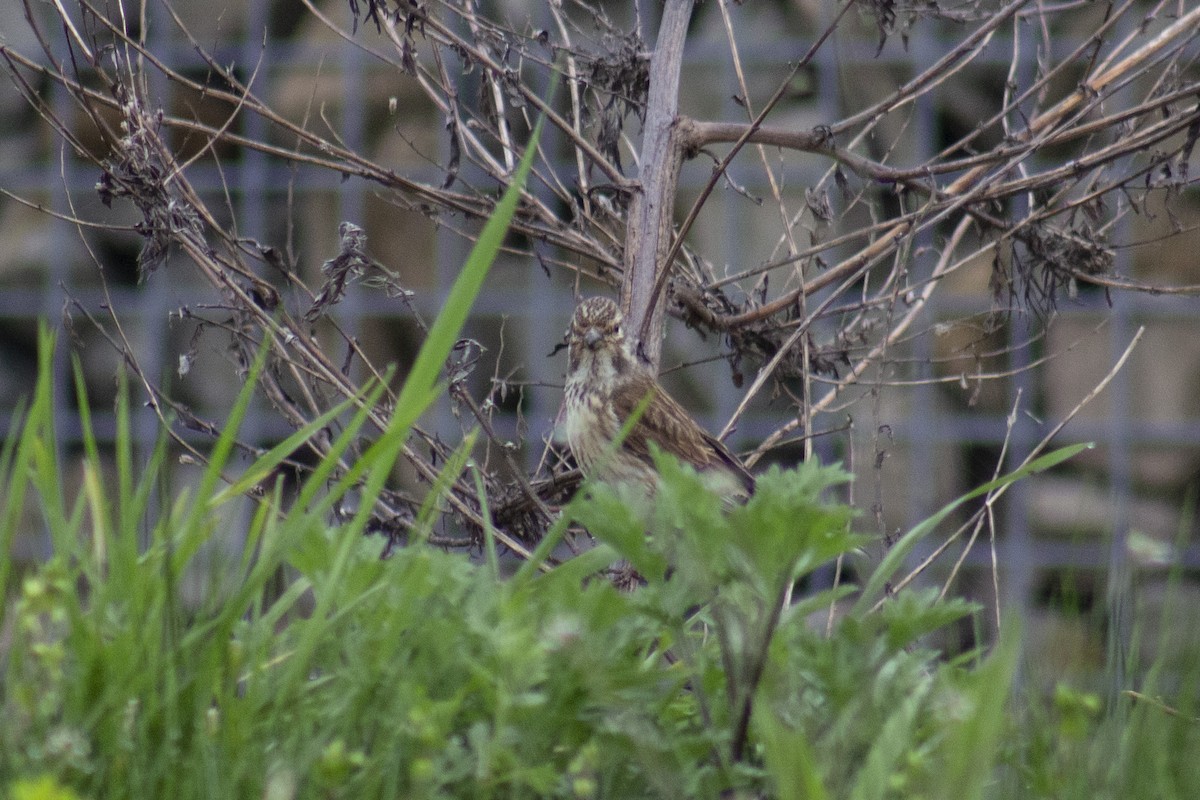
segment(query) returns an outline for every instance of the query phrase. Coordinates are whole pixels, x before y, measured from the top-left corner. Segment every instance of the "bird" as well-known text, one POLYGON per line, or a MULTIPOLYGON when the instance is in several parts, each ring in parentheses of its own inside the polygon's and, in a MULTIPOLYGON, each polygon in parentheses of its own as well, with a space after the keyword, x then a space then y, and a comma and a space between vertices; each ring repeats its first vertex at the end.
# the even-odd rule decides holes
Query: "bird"
POLYGON ((654 375, 636 360, 623 330, 624 316, 615 302, 605 297, 593 297, 583 300, 575 310, 567 333, 568 369, 565 385, 565 435, 571 452, 584 475, 607 483, 632 484, 653 493, 658 481, 651 454, 650 443, 692 467, 708 479, 726 499, 744 499, 754 492, 754 477, 720 440, 709 434, 660 385, 654 375), (615 451, 612 446, 626 422, 645 400, 647 406, 615 451))

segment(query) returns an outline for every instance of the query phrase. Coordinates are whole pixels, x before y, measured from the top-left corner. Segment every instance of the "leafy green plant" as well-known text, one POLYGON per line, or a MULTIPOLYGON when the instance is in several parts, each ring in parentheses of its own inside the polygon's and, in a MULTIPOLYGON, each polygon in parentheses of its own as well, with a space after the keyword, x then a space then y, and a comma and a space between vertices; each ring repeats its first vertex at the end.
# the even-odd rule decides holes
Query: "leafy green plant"
MULTIPOLYGON (((600 543, 588 553, 542 572, 531 567, 504 578, 497 557, 478 561, 416 542, 384 561, 358 518, 332 528, 326 523, 327 494, 306 485, 289 508, 274 491, 250 508, 243 547, 215 565, 208 544, 228 529, 233 507, 247 502, 212 482, 155 506, 149 499, 166 460, 161 446, 140 473, 134 468, 123 392, 112 485, 102 482, 99 448, 89 434, 78 497, 63 492, 50 422, 50 382, 44 377, 30 403, 22 433, 1 452, 6 546, 26 502, 54 533, 55 555, 28 575, 6 575, 4 679, 0 695, 0 787, 13 796, 546 797, 1084 797, 1092 789, 1133 797, 1141 786, 1187 788, 1200 784, 1179 753, 1196 739, 1195 723, 1139 705, 1121 726, 1087 694, 1062 689, 1045 721, 1021 712, 1009 690, 1018 659, 1013 629, 993 653, 948 661, 922 643, 925 634, 973 612, 971 605, 921 590, 898 591, 874 611, 855 586, 840 586, 784 606, 787 588, 836 556, 852 557, 861 543, 850 509, 830 498, 847 475, 813 463, 766 473, 746 505, 727 507, 693 471, 659 455, 662 485, 654 498, 602 485, 585 486, 562 517, 585 524, 600 543), (647 582, 634 592, 619 592, 597 573, 618 558, 632 561, 647 582), (183 587, 196 572, 212 571, 214 591, 191 603, 183 587), (828 635, 823 613, 832 602, 843 611, 828 635), (281 569, 292 576, 281 591, 270 588, 281 569), (1106 763, 1097 742, 1118 754, 1106 763)), ((389 469, 388 449, 379 447, 361 461, 362 476, 389 469)), ((1039 470, 1070 454, 1066 450, 1031 466, 1039 470)), ((879 584, 877 572, 866 571, 865 587, 879 584)), ((261 462, 245 474, 267 475, 261 462)))

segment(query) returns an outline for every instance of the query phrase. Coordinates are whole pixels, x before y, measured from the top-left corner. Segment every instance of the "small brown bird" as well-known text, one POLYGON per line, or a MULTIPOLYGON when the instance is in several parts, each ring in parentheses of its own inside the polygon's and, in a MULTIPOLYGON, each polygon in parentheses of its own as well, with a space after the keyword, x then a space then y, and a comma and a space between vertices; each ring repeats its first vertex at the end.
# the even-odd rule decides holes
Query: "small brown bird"
POLYGON ((567 338, 569 361, 565 392, 565 432, 570 449, 584 474, 613 482, 645 486, 652 491, 657 481, 648 443, 652 443, 703 473, 716 479, 716 484, 727 497, 744 497, 753 492, 754 478, 720 441, 703 430, 659 385, 653 375, 639 364, 630 351, 622 329, 623 315, 614 301, 595 296, 580 303, 573 316, 567 338), (648 395, 650 399, 640 418, 616 451, 609 455, 610 446, 631 415, 648 395))

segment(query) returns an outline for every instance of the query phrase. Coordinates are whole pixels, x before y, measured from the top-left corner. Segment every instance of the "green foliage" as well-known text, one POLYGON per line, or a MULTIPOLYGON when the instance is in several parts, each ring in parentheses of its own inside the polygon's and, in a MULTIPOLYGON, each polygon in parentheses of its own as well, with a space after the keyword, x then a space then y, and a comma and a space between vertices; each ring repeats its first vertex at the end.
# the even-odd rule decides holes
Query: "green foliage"
MULTIPOLYGON (((50 422, 51 386, 43 377, 29 405, 22 432, 0 452, 5 546, 27 500, 54 535, 54 557, 27 575, 3 572, 8 640, 1 658, 0 792, 13 797, 745 797, 820 798, 1137 796, 1140 786, 1188 797, 1200 780, 1178 754, 1197 744, 1196 722, 1139 705, 1121 726, 1094 695, 1060 686, 1042 718, 1009 697, 1019 638, 1011 628, 991 656, 948 663, 922 644, 925 635, 974 612, 970 605, 922 589, 895 593, 876 611, 845 606, 854 587, 840 587, 784 607, 788 589, 836 556, 852 557, 865 540, 852 531, 853 513, 829 497, 849 477, 838 468, 810 464, 766 473, 745 505, 726 504, 690 469, 660 455, 661 488, 654 498, 602 485, 585 486, 563 515, 585 523, 601 543, 595 550, 542 574, 529 570, 506 580, 497 565, 416 543, 383 562, 359 518, 330 529, 324 520, 331 493, 307 484, 287 511, 274 491, 253 506, 212 482, 156 507, 149 500, 164 463, 162 447, 137 471, 128 433, 128 403, 121 392, 115 480, 105 484, 98 445, 87 434, 78 497, 63 492, 50 422), (621 593, 595 573, 617 559, 629 559, 646 579, 639 590, 621 593), (212 590, 190 602, 184 587, 198 575, 209 574, 212 590), (236 518, 246 519, 240 551, 226 533, 236 518), (829 635, 823 622, 830 602, 844 606, 829 635), (1100 757, 1098 741, 1117 755, 1100 757)), ((387 449, 376 449, 359 464, 362 476, 389 469, 387 449)), ((236 430, 244 404, 238 403, 227 425, 236 430)), ((447 471, 460 473, 468 447, 447 471)))

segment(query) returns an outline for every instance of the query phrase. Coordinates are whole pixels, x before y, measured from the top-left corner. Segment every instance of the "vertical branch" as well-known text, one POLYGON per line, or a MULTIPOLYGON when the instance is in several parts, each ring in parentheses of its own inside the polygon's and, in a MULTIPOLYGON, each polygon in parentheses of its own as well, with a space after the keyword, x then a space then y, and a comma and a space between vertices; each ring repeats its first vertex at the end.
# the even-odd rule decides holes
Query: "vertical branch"
POLYGON ((654 289, 659 271, 670 268, 663 262, 671 242, 675 196, 682 157, 677 125, 679 82, 683 49, 694 0, 666 0, 655 49, 651 59, 646 117, 640 158, 641 174, 631 199, 628 215, 621 304, 628 320, 628 331, 647 330, 647 336, 637 344, 636 353, 656 371, 659 360, 664 307, 654 302, 654 289))

